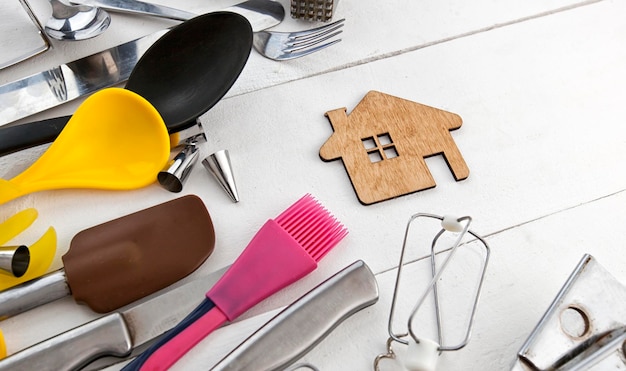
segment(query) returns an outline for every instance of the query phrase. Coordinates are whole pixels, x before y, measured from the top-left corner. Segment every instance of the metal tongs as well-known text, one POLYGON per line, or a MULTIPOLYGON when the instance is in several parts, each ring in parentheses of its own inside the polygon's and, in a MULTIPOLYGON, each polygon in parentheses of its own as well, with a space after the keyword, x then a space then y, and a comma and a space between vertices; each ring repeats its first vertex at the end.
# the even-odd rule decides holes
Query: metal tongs
POLYGON ((395 359, 400 358, 403 367, 408 370, 417 371, 435 371, 438 357, 443 351, 454 351, 462 348, 468 343, 489 258, 490 250, 487 244, 480 236, 468 229, 472 219, 468 216, 458 218, 449 216, 440 216, 429 214, 419 213, 410 217, 406 229, 397 274, 389 318, 388 327, 387 353, 378 355, 373 362, 375 371, 380 371, 380 362, 385 359, 395 359), (460 343, 452 345, 444 343, 443 336, 444 332, 438 283, 454 257, 460 249, 468 249, 478 245, 478 255, 481 261, 478 273, 478 282, 474 287, 473 300, 469 303, 471 307, 467 326, 460 343), (393 330, 393 325, 399 299, 399 292, 411 224, 419 218, 435 219, 440 221, 441 228, 432 241, 430 249, 431 280, 409 314, 406 326, 407 332, 398 333, 393 330), (416 332, 414 324, 418 311, 423 305, 427 297, 432 294, 434 301, 434 308, 436 320, 436 340, 432 340, 416 332), (446 249, 438 249, 438 243, 443 235, 448 237, 452 236, 454 242, 446 249), (398 356, 392 346, 394 342, 408 346, 404 356, 398 356), (444 260, 439 267, 436 261, 438 256, 444 260), (474 237, 473 241, 468 241, 468 237, 474 237))
POLYGON ((626 287, 600 266, 591 255, 585 254, 518 353, 516 361, 511 369, 515 371, 568 370, 626 370, 626 287))

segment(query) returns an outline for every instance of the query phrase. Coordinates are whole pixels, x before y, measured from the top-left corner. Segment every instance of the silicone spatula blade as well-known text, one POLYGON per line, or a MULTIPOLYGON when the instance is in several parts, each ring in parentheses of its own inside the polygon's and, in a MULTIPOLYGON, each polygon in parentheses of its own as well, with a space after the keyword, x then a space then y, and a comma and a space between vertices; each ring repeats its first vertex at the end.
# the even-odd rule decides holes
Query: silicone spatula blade
POLYGON ((69 250, 63 257, 66 276, 72 295, 77 302, 84 303, 97 312, 103 313, 108 312, 164 288, 188 275, 200 266, 213 251, 215 240, 213 225, 209 214, 200 198, 191 194, 85 230, 79 233, 72 239, 69 250))

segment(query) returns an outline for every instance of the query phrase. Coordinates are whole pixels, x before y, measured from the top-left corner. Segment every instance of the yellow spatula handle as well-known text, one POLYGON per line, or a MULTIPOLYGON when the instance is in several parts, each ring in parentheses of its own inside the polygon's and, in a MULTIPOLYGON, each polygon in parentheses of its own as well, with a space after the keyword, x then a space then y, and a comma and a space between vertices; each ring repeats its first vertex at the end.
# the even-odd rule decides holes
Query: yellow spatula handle
POLYGON ((6 345, 4 341, 4 339, 1 329, 0 331, 0 359, 2 359, 6 357, 6 345))

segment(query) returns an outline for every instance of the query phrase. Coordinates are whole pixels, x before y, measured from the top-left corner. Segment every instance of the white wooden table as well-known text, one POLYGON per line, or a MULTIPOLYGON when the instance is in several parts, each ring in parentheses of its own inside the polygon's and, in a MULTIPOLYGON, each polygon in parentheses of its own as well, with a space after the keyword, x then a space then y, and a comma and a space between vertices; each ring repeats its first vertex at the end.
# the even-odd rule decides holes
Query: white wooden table
MULTIPOLYGON (((404 230, 408 217, 417 212, 473 216, 472 230, 484 236, 493 250, 470 344, 460 351, 444 353, 439 362, 440 370, 509 370, 518 350, 584 253, 590 253, 619 280, 626 283, 626 174, 626 106, 623 93, 626 86, 626 2, 617 0, 443 1, 406 1, 340 0, 334 17, 346 17, 342 43, 312 56, 282 63, 264 59, 253 51, 241 76, 226 97, 201 118, 209 139, 202 149, 201 159, 219 149, 229 149, 242 202, 233 204, 201 165, 195 167, 181 194, 171 194, 155 184, 136 191, 63 190, 32 194, 0 206, 0 220, 30 206, 39 210, 39 218, 23 238, 36 238, 50 225, 57 229, 59 250, 52 268, 57 269, 72 237, 83 229, 186 194, 200 195, 214 220, 217 238, 215 253, 188 280, 232 263, 265 220, 275 216, 306 192, 314 195, 346 225, 351 234, 322 261, 318 270, 254 308, 240 321, 210 335, 173 367, 177 370, 206 370, 281 308, 350 263, 362 258, 376 274, 380 291, 380 302, 349 318, 303 359, 323 370, 370 370, 374 356, 385 351, 389 309, 404 230), (464 125, 452 134, 470 169, 469 179, 455 183, 442 157, 427 160, 437 184, 435 188, 368 206, 360 205, 341 162, 322 163, 317 152, 333 131, 323 113, 342 106, 350 110, 372 89, 460 114, 464 125)), ((166 20, 113 14, 113 24, 102 37, 77 43, 54 42, 52 51, 0 72, 0 84, 58 65, 175 24, 166 20)), ((98 315, 66 298, 1 322, 9 354, 94 318, 98 315)), ((0 175, 8 179, 29 165, 46 146, 0 158, 0 175)), ((162 1, 157 2, 197 12, 218 9, 238 2, 222 0, 162 1)), ((73 102, 22 121, 71 113, 80 102, 73 102)), ((277 30, 304 29, 312 25, 287 17, 277 30)), ((51 13, 46 0, 29 0, 43 21, 51 13)), ((424 268, 423 260, 416 260, 406 270, 424 268)), ((280 0, 288 11, 289 0, 280 0)))

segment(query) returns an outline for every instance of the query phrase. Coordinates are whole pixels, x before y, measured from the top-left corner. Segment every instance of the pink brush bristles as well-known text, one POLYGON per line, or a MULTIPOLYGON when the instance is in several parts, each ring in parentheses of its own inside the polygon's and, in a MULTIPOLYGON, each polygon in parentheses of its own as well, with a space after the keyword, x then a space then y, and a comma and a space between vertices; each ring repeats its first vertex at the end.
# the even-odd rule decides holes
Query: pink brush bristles
POLYGON ((274 220, 302 246, 317 263, 335 246, 346 236, 348 232, 343 225, 339 222, 310 194, 307 194, 299 200, 274 219, 274 220))

